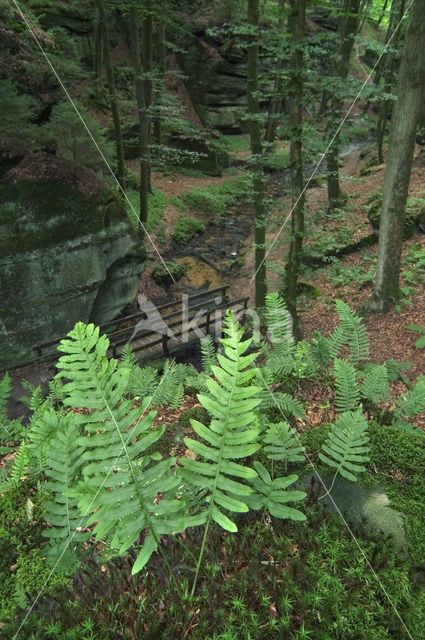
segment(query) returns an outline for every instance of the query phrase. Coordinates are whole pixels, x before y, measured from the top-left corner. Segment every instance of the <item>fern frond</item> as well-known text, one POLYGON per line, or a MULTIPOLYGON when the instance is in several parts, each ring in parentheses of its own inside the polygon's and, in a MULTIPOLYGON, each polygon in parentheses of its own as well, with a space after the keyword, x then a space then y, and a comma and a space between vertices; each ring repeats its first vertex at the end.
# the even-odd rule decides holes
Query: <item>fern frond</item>
POLYGON ((383 365, 372 365, 368 370, 360 386, 360 393, 362 397, 369 400, 375 404, 382 402, 388 402, 390 398, 390 393, 388 377, 388 371, 386 365, 382 364, 383 365))
POLYGON ((395 409, 397 414, 399 414, 404 418, 412 418, 421 413, 425 408, 425 376, 420 373, 415 384, 411 390, 397 398, 395 409))
POLYGON ((122 554, 137 541, 142 531, 147 530, 144 542, 133 567, 133 573, 141 570, 158 546, 162 534, 182 531, 192 520, 185 514, 183 502, 166 496, 168 492, 175 492, 181 481, 171 469, 175 462, 174 458, 157 461, 162 456, 148 451, 164 432, 165 426, 158 429, 151 428, 155 412, 146 413, 148 401, 143 402, 142 407, 132 407, 132 401, 122 397, 127 386, 130 369, 118 366, 115 360, 108 361, 105 356, 108 348, 108 339, 104 336, 99 336, 99 330, 92 325, 77 323, 69 338, 61 343, 60 350, 64 352, 58 363, 62 376, 72 380, 64 385, 66 396, 64 403, 69 406, 87 408, 89 412, 75 415, 76 424, 83 425, 88 433, 78 439, 77 444, 84 448, 83 461, 88 463, 83 468, 84 479, 72 493, 77 499, 82 513, 88 515, 88 524, 95 523, 94 533, 99 540, 108 534, 112 535, 111 546, 122 554))
POLYGON ((311 338, 310 343, 311 356, 313 360, 321 370, 328 366, 331 360, 330 345, 329 339, 321 335, 319 331, 314 331, 311 338))
POLYGON ((206 522, 206 529, 212 520, 228 531, 237 531, 236 524, 224 513, 222 509, 235 513, 249 511, 244 497, 252 493, 252 489, 238 480, 256 477, 256 473, 252 468, 233 461, 252 455, 259 447, 258 440, 259 430, 256 425, 256 416, 253 410, 257 407, 260 401, 256 396, 260 389, 251 383, 256 375, 255 369, 247 368, 255 359, 257 354, 244 355, 252 340, 242 340, 243 330, 235 322, 232 312, 227 312, 224 321, 224 333, 228 336, 221 340, 224 350, 224 355, 218 354, 219 366, 212 365, 212 372, 217 381, 212 378, 207 380, 209 395, 198 395, 199 400, 213 418, 209 427, 195 420, 190 420, 194 431, 206 443, 186 437, 183 442, 202 460, 192 460, 186 457, 181 460, 183 477, 195 486, 208 491, 199 516, 200 521, 206 522), (235 498, 235 493, 243 497, 235 498))
POLYGON ((43 531, 43 536, 49 538, 52 544, 50 556, 59 558, 72 537, 73 543, 81 542, 88 539, 92 533, 83 530, 86 525, 86 518, 81 518, 77 505, 77 500, 69 494, 80 480, 84 449, 78 443, 80 432, 73 413, 58 416, 57 427, 53 436, 45 446, 46 452, 46 465, 45 474, 50 479, 43 484, 44 488, 53 493, 54 499, 44 502, 43 507, 46 521, 53 527, 43 531))
POLYGON ((50 444, 52 439, 60 428, 62 418, 61 414, 51 409, 45 408, 43 412, 39 413, 32 419, 28 434, 28 441, 27 450, 29 458, 30 477, 34 479, 41 475, 46 470, 46 456, 47 452, 50 448, 50 444))
POLYGON ((285 490, 298 479, 297 475, 276 478, 272 480, 270 475, 266 468, 259 461, 254 461, 254 466, 257 472, 258 476, 250 480, 250 482, 255 490, 254 494, 247 496, 247 501, 250 507, 255 510, 264 509, 270 512, 271 515, 278 518, 284 518, 296 521, 305 521, 306 517, 302 512, 293 507, 288 507, 286 503, 300 501, 306 497, 306 493, 302 491, 285 490))
POLYGON ((46 400, 40 386, 34 386, 31 382, 27 381, 22 381, 22 385, 29 394, 18 399, 23 403, 26 404, 34 413, 39 411, 44 404, 46 400))
POLYGON ((335 304, 339 319, 339 324, 328 339, 329 343, 329 350, 332 357, 337 357, 344 346, 348 346, 348 360, 352 363, 356 365, 362 360, 367 359, 369 352, 369 343, 367 337, 366 330, 362 323, 361 317, 355 314, 345 302, 337 300, 335 304))
POLYGON ((5 481, 0 483, 0 493, 3 493, 8 490, 19 485, 20 481, 26 474, 27 469, 28 465, 28 458, 26 450, 26 446, 24 442, 22 442, 17 452, 12 465, 9 476, 5 481))
POLYGON ((338 359, 336 358, 334 362, 335 385, 336 393, 335 403, 337 411, 341 412, 345 412, 353 410, 358 406, 360 399, 360 395, 357 380, 357 376, 356 371, 353 365, 345 360, 338 359))
POLYGON ((320 460, 335 469, 337 473, 352 481, 357 481, 356 474, 365 470, 364 466, 360 463, 370 460, 367 454, 369 450, 367 443, 369 439, 366 433, 368 424, 361 412, 361 407, 356 411, 343 412, 332 426, 331 431, 328 438, 322 446, 322 450, 319 454, 320 460))
POLYGON ((287 422, 280 422, 278 423, 269 425, 263 437, 265 445, 264 450, 268 455, 266 456, 272 460, 278 460, 288 462, 295 462, 302 461, 304 457, 302 448, 297 441, 295 435, 295 429, 291 428, 287 422))
POLYGON ((5 415, 6 411, 6 405, 11 393, 12 385, 10 375, 6 372, 2 379, 0 383, 0 416, 5 415))
POLYGON ((211 366, 217 364, 217 359, 215 347, 213 337, 209 334, 200 340, 201 354, 203 369, 204 372, 209 374, 211 371, 211 366))
POLYGON ((260 411, 264 412, 272 410, 278 410, 284 417, 291 416, 298 418, 304 418, 305 414, 303 404, 297 399, 286 393, 277 391, 270 391, 270 382, 266 379, 267 374, 262 367, 260 376, 259 374, 256 380, 261 382, 263 387, 259 395, 261 399, 260 411))
POLYGON ((130 369, 131 371, 137 364, 136 357, 129 343, 126 343, 122 351, 121 356, 121 365, 130 369))
POLYGON ((266 307, 265 314, 269 340, 275 345, 286 343, 293 347, 295 346, 295 342, 292 331, 292 319, 291 315, 287 309, 284 300, 280 297, 278 293, 268 293, 266 296, 266 307))

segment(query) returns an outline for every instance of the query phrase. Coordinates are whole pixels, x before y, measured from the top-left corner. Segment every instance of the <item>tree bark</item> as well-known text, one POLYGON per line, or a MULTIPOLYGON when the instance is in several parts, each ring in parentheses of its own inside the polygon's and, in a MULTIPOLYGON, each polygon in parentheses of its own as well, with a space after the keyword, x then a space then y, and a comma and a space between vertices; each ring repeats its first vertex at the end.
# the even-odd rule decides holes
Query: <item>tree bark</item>
POLYGON ((145 223, 148 217, 148 195, 150 187, 150 158, 148 140, 148 122, 146 110, 143 80, 143 71, 140 58, 140 48, 138 26, 137 6, 133 5, 129 8, 128 26, 131 52, 135 74, 135 79, 136 99, 138 107, 140 138, 140 222, 145 223))
MULTIPOLYGON (((161 8, 160 25, 158 31, 157 53, 158 75, 155 93, 155 105, 161 108, 164 88, 165 75, 167 67, 166 28, 167 0, 161 0, 161 8)), ((161 113, 160 110, 156 115, 153 124, 153 133, 155 141, 158 145, 162 145, 162 128, 161 124, 162 120, 161 113)))
MULTIPOLYGON (((150 145, 151 141, 151 109, 153 102, 153 81, 152 77, 153 67, 153 23, 152 0, 145 0, 144 5, 144 14, 142 22, 142 42, 143 50, 142 54, 143 70, 144 101, 145 103, 147 123, 147 144, 150 145)), ((149 189, 151 192, 150 177, 150 165, 149 168, 149 189)))
POLYGON ((300 339, 301 335, 297 313, 297 295, 298 273, 304 233, 304 185, 302 151, 302 139, 303 123, 302 110, 303 88, 303 43, 305 24, 305 0, 292 0, 292 10, 289 22, 293 45, 293 52, 291 58, 291 74, 290 85, 292 89, 290 97, 290 111, 291 131, 290 136, 291 186, 293 210, 291 220, 291 242, 288 260, 286 268, 285 289, 285 297, 288 310, 291 314, 293 322, 293 334, 296 339, 300 339))
MULTIPOLYGON (((270 144, 274 143, 278 124, 278 116, 282 113, 284 105, 283 86, 283 81, 281 76, 284 63, 282 53, 280 53, 276 64, 273 95, 269 107, 269 112, 264 135, 264 141, 270 144)), ((279 0, 279 5, 278 30, 280 35, 283 31, 285 26, 284 5, 286 0, 279 0)))
POLYGON ((425 0, 415 0, 411 8, 404 50, 401 62, 397 86, 397 100, 394 105, 389 137, 387 164, 384 182, 383 202, 380 223, 377 271, 373 295, 368 309, 373 312, 386 312, 399 296, 399 284, 402 238, 405 216, 405 211, 415 143, 415 132, 422 111, 425 93, 425 0))
POLYGON ((259 48, 258 43, 259 35, 258 31, 259 21, 259 0, 248 0, 248 22, 252 31, 248 38, 247 84, 250 142, 252 158, 252 183, 255 220, 255 304, 257 308, 265 307, 266 283, 265 240, 266 213, 265 208, 265 187, 264 172, 262 164, 262 152, 260 110, 258 94, 258 66, 259 48))
POLYGON ((115 85, 114 74, 112 63, 110 47, 109 31, 105 9, 104 0, 96 0, 96 4, 99 17, 99 26, 102 36, 104 55, 105 67, 106 71, 110 106, 113 120, 116 151, 117 157, 117 177, 121 190, 123 196, 125 192, 125 168, 122 133, 118 102, 115 85))
MULTIPOLYGON (((327 138, 331 141, 327 156, 327 170, 328 204, 330 210, 339 207, 343 202, 339 179, 339 132, 337 133, 340 122, 344 99, 342 87, 335 90, 331 98, 331 104, 328 116, 327 131, 327 138)), ((341 39, 335 71, 335 76, 343 83, 346 79, 348 74, 351 54, 359 21, 359 14, 360 0, 345 0, 344 13, 344 17, 341 24, 340 35, 341 39)))

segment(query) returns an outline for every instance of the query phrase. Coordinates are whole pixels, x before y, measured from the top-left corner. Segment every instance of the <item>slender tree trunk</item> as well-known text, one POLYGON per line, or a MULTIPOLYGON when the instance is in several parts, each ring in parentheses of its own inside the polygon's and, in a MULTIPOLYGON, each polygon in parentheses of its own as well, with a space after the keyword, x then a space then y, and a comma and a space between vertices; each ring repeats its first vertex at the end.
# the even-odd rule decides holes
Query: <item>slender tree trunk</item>
MULTIPOLYGON (((143 73, 144 103, 145 103, 147 123, 147 143, 149 148, 151 141, 151 109, 153 102, 153 81, 152 77, 153 67, 153 21, 152 0, 145 0, 144 5, 144 15, 142 23, 142 40, 143 52, 142 51, 143 73)), ((149 191, 151 191, 150 164, 149 162, 149 191)))
POLYGON ((289 23, 293 46, 293 52, 291 58, 291 75, 290 84, 291 88, 290 101, 291 140, 290 145, 292 204, 294 208, 291 219, 291 242, 288 260, 286 267, 285 294, 287 307, 293 319, 293 334, 296 339, 300 339, 301 335, 297 313, 297 291, 298 275, 304 230, 304 196, 303 192, 304 186, 302 152, 302 142, 303 120, 302 110, 303 90, 303 43, 305 24, 305 10, 306 0, 292 0, 292 9, 289 23))
MULTIPOLYGON (((339 207, 343 202, 342 194, 339 181, 339 133, 337 133, 341 118, 344 96, 343 89, 341 85, 341 89, 337 89, 333 94, 331 98, 331 103, 327 126, 327 137, 331 142, 327 156, 327 170, 328 204, 330 210, 339 207)), ((344 17, 341 25, 340 36, 341 40, 339 50, 335 76, 339 78, 342 85, 348 75, 350 59, 356 33, 359 21, 359 14, 360 0, 345 0, 344 13, 344 17)))
POLYGON ((252 157, 252 179, 255 222, 255 303, 257 308, 265 307, 266 283, 265 240, 266 213, 265 208, 265 182, 262 161, 261 127, 259 118, 260 112, 258 93, 258 68, 259 48, 258 43, 259 35, 258 31, 259 21, 259 0, 248 0, 248 23, 252 29, 252 33, 248 38, 247 84, 249 121, 250 142, 252 157))
POLYGON ((102 35, 104 54, 110 105, 113 121, 115 141, 117 157, 117 176, 123 195, 125 191, 125 167, 123 145, 120 116, 118 105, 118 100, 115 87, 114 73, 112 64, 109 35, 109 31, 104 3, 104 0, 96 0, 99 17, 99 25, 102 35))
MULTIPOLYGON (((157 56, 158 72, 158 77, 156 85, 155 98, 155 103, 160 109, 162 105, 165 76, 167 65, 167 61, 166 38, 167 38, 166 29, 167 0, 161 0, 161 6, 160 25, 158 31, 157 56)), ((156 115, 153 124, 154 129, 153 133, 155 140, 158 145, 162 145, 162 131, 161 120, 162 122, 161 112, 159 111, 156 115)))
MULTIPOLYGON (((270 144, 274 143, 278 124, 278 116, 282 113, 284 105, 283 86, 283 81, 281 76, 283 69, 284 62, 282 54, 280 52, 276 66, 274 84, 274 92, 269 107, 269 112, 264 135, 264 141, 270 144)), ((278 26, 279 36, 283 31, 285 26, 284 13, 284 8, 285 0, 279 0, 279 11, 278 26)))
POLYGON ((411 8, 405 46, 401 62, 397 86, 397 100, 394 106, 390 128, 387 163, 384 184, 383 202, 380 223, 377 271, 373 295, 368 310, 375 312, 386 312, 399 296, 399 282, 402 238, 405 216, 405 210, 414 151, 416 127, 422 112, 425 95, 425 0, 415 0, 411 8))
POLYGON ((135 79, 136 99, 138 108, 140 136, 140 222, 145 223, 148 217, 148 196, 150 185, 150 161, 148 139, 148 123, 145 102, 145 98, 143 82, 143 71, 140 58, 140 52, 137 7, 133 4, 129 10, 128 24, 130 45, 135 75, 135 79))
POLYGON ((95 20, 94 29, 94 44, 93 65, 93 69, 96 78, 96 82, 100 84, 102 67, 103 65, 103 45, 102 32, 99 20, 95 20))

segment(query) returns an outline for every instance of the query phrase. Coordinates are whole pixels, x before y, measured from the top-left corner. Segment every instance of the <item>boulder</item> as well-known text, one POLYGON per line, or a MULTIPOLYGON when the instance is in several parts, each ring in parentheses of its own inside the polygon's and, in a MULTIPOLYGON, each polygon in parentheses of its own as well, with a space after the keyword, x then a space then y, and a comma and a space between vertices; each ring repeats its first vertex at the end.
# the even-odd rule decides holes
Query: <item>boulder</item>
POLYGON ((28 363, 36 359, 33 345, 64 336, 77 321, 102 323, 115 318, 136 295, 145 260, 145 253, 127 218, 123 202, 94 173, 77 168, 58 156, 40 152, 28 154, 0 179, 0 286, 2 294, 0 305, 0 370, 28 363))

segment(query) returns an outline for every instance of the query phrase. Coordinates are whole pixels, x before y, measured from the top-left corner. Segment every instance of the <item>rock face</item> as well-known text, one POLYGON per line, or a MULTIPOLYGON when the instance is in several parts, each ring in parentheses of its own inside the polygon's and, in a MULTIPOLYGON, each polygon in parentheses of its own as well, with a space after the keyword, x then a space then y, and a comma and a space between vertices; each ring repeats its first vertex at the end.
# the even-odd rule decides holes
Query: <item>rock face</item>
POLYGON ((34 361, 36 354, 32 348, 35 344, 64 336, 78 321, 102 323, 116 317, 136 295, 145 259, 144 249, 132 230, 126 216, 123 203, 93 174, 74 167, 58 156, 39 152, 26 155, 0 179, 0 370, 34 361))

